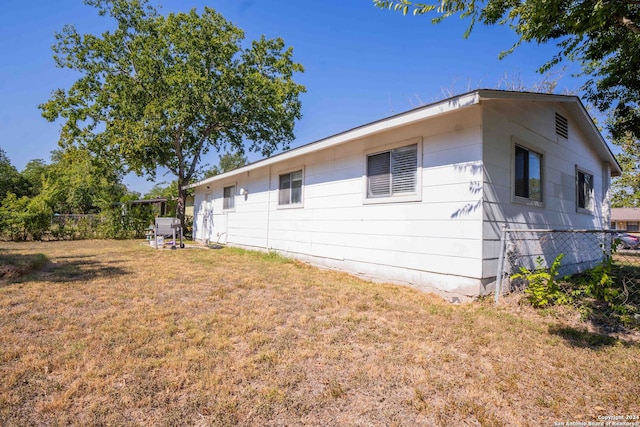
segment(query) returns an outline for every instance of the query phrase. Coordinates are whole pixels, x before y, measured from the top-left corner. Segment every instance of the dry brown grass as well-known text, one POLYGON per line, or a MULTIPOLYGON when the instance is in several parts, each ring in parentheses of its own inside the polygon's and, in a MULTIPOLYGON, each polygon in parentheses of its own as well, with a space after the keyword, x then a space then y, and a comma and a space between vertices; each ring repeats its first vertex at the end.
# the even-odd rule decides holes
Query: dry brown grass
POLYGON ((616 339, 598 336, 532 312, 514 313, 513 307, 476 303, 455 306, 410 288, 369 283, 340 273, 320 270, 273 256, 230 249, 157 251, 133 241, 88 241, 15 244, 0 243, 0 252, 28 256, 44 253, 51 262, 42 271, 0 286, 0 425, 137 425, 294 426, 299 425, 402 426, 424 425, 539 426, 564 421, 594 421, 601 415, 640 414, 640 346, 616 339))

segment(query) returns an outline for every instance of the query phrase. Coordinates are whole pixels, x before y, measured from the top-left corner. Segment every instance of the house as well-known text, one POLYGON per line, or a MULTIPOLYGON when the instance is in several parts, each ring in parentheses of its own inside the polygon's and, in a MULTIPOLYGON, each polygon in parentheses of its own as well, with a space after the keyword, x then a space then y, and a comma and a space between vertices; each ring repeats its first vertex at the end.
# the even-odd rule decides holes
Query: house
POLYGON ((194 239, 276 252, 308 262, 378 280, 408 284, 418 288, 473 296, 489 293, 495 284, 502 227, 603 229, 609 227, 609 178, 622 172, 617 162, 578 97, 491 90, 477 90, 373 122, 190 185, 195 189, 194 239))
POLYGON ((624 230, 636 233, 640 231, 640 208, 611 208, 611 229, 624 230))
POLYGON ((185 205, 185 216, 189 217, 193 217, 194 215, 194 196, 192 195, 188 195, 186 196, 185 205))

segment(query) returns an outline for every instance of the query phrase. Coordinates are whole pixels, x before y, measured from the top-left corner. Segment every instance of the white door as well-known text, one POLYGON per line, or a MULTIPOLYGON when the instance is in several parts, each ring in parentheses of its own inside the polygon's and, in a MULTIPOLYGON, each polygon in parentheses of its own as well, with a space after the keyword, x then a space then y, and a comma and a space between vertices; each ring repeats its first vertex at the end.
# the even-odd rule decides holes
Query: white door
POLYGON ((203 217, 203 237, 204 241, 208 244, 211 240, 214 225, 213 220, 213 192, 209 192, 205 194, 204 208, 203 217))

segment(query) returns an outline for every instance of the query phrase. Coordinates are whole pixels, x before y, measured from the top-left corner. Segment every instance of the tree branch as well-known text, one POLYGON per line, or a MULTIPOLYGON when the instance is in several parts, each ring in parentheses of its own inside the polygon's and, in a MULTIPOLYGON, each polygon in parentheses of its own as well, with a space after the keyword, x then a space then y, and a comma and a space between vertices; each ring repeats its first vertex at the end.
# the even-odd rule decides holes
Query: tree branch
POLYGON ((173 142, 178 162, 178 178, 180 179, 183 177, 184 167, 183 161, 184 159, 182 151, 181 142, 182 130, 182 126, 178 126, 174 133, 173 142))
POLYGON ((637 23, 630 19, 624 16, 615 16, 615 19, 621 24, 629 30, 636 34, 640 34, 640 27, 637 23))
POLYGON ((201 153, 202 152, 202 148, 206 140, 211 133, 212 132, 217 129, 217 130, 221 129, 215 124, 211 124, 205 128, 198 142, 197 149, 195 150, 195 154, 188 172, 185 178, 186 180, 190 179, 194 172, 197 164, 198 164, 201 153))

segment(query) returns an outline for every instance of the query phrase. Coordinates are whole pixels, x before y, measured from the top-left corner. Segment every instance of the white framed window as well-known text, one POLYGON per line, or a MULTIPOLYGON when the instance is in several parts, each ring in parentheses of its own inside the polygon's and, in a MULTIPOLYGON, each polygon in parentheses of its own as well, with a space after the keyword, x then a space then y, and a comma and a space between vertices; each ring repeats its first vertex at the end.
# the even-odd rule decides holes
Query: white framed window
POLYGON ((411 141, 405 141, 385 150, 366 153, 366 178, 365 203, 379 203, 409 201, 419 201, 421 196, 420 187, 421 145, 418 138, 411 141))
POLYGON ((223 187, 223 210, 231 210, 235 209, 235 198, 236 188, 237 187, 234 185, 223 187))
POLYGON ((593 174, 587 172, 581 169, 576 166, 576 207, 578 212, 591 213, 594 207, 594 179, 593 174))
POLYGON ((278 206, 293 206, 300 207, 302 204, 303 178, 303 169, 279 175, 279 187, 278 206))
POLYGON ((543 154, 539 152, 532 150, 516 142, 514 150, 514 201, 541 206, 543 201, 543 154))
POLYGON ((639 222, 627 222, 627 225, 626 230, 630 232, 636 232, 640 231, 639 222))

